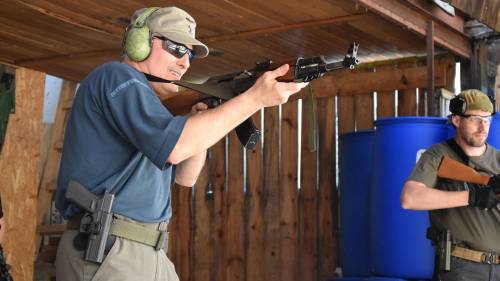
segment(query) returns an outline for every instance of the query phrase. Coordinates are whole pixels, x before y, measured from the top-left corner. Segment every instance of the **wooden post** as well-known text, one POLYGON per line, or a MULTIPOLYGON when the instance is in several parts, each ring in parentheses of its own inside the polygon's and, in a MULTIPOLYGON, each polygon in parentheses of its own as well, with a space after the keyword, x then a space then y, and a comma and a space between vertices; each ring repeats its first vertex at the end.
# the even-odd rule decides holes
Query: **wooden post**
POLYGON ((42 134, 42 117, 44 90, 45 73, 21 68, 16 70, 15 78, 16 88, 16 106, 15 113, 10 116, 5 141, 0 158, 0 187, 7 231, 4 243, 5 253, 8 263, 12 265, 13 279, 17 281, 24 281, 33 280, 37 218, 37 194, 40 177, 40 150, 42 134))
POLYGON ((495 86, 494 86, 496 105, 496 110, 497 112, 500 111, 500 63, 497 67, 497 69, 495 81, 495 86))
POLYGON ((436 115, 438 111, 435 110, 435 102, 434 87, 435 89, 434 80, 435 71, 434 68, 434 22, 431 20, 429 20, 427 26, 427 79, 428 81, 427 86, 428 116, 432 116, 436 115))

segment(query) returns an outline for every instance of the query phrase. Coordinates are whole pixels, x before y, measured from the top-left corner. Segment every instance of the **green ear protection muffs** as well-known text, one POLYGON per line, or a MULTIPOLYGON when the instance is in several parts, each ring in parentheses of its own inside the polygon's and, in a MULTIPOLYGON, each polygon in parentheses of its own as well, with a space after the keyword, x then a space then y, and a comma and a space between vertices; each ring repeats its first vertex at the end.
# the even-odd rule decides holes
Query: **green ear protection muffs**
POLYGON ((450 100, 449 107, 450 112, 455 115, 462 115, 466 112, 467 108, 467 103, 466 99, 459 95, 456 96, 450 100))
POLYGON ((148 17, 153 13, 159 9, 158 7, 147 8, 132 24, 128 26, 124 36, 123 47, 124 51, 131 60, 139 62, 145 60, 149 55, 151 51, 152 41, 152 34, 148 26, 145 24, 148 17))

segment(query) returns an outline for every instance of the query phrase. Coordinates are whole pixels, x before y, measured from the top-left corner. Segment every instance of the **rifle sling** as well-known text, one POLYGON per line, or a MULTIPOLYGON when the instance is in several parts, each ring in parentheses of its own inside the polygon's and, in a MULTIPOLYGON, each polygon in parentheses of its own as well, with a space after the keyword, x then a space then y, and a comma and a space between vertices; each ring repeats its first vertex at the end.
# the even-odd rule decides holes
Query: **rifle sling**
POLYGON ((456 142, 455 139, 451 138, 452 139, 448 139, 446 142, 451 149, 458 155, 463 162, 464 164, 468 165, 469 161, 469 158, 462 149, 456 142))

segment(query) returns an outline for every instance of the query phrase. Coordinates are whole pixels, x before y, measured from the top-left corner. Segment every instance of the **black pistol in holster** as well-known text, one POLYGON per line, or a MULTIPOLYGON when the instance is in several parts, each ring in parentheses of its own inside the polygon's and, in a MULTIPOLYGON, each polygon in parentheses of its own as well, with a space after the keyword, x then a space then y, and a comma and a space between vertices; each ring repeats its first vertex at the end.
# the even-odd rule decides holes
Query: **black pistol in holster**
POLYGON ((114 199, 114 195, 106 191, 103 196, 100 197, 95 195, 79 183, 75 181, 70 181, 65 196, 69 200, 85 211, 80 224, 80 233, 84 233, 88 234, 88 240, 85 255, 85 260, 98 263, 102 263, 104 256, 105 248, 113 216, 111 211, 114 199))
POLYGON ((432 241, 435 246, 436 250, 436 268, 441 272, 445 272, 450 271, 451 258, 452 244, 452 237, 451 233, 449 229, 439 230, 433 227, 429 227, 427 230, 426 237, 432 241))

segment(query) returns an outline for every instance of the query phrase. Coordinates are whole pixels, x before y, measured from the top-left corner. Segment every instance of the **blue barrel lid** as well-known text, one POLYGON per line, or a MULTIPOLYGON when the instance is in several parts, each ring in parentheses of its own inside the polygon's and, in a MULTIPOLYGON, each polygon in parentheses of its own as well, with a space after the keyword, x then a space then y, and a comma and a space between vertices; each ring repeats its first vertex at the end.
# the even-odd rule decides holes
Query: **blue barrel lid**
POLYGON ((446 123, 448 119, 443 117, 438 117, 418 116, 404 116, 400 117, 394 117, 382 118, 375 121, 374 124, 375 126, 386 125, 394 124, 415 123, 427 123, 442 124, 446 123))

